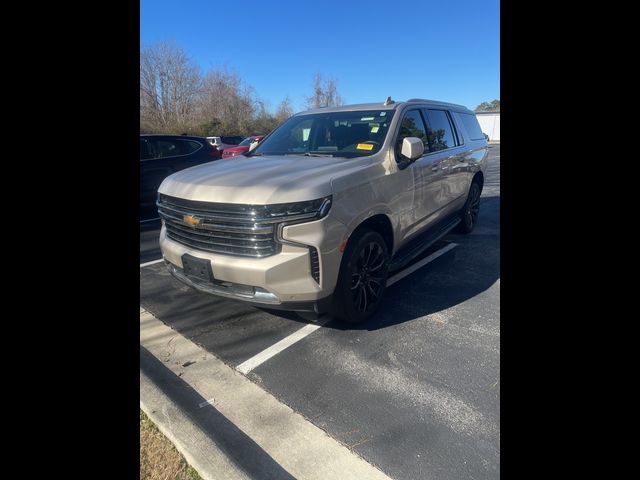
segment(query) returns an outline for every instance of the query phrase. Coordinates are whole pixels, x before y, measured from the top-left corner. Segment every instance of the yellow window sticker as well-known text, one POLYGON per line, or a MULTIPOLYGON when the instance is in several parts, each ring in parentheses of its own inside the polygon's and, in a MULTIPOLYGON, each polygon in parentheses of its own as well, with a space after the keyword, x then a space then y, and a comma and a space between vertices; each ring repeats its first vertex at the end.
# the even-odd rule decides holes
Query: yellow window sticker
POLYGON ((371 133, 377 133, 379 129, 379 126, 373 126, 371 129, 371 133))
POLYGON ((362 150, 372 150, 374 146, 373 144, 360 143, 358 144, 357 144, 356 148, 362 150))

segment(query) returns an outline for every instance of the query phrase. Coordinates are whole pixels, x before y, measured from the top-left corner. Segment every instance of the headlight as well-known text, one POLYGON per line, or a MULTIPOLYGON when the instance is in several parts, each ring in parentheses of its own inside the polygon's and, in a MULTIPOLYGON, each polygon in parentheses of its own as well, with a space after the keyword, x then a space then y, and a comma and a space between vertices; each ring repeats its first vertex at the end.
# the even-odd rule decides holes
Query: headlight
POLYGON ((308 201, 283 204, 268 205, 266 213, 272 218, 281 218, 282 222, 278 224, 276 231, 277 233, 276 238, 279 243, 301 246, 304 245, 294 241, 284 239, 283 234, 284 227, 294 224, 317 220, 323 218, 329 213, 332 203, 332 197, 328 196, 319 199, 308 201))
POLYGON ((280 204, 276 204, 268 205, 265 209, 266 216, 274 219, 281 218, 285 222, 295 222, 305 220, 314 220, 322 218, 327 215, 330 210, 332 202, 332 196, 325 197, 309 201, 280 204))

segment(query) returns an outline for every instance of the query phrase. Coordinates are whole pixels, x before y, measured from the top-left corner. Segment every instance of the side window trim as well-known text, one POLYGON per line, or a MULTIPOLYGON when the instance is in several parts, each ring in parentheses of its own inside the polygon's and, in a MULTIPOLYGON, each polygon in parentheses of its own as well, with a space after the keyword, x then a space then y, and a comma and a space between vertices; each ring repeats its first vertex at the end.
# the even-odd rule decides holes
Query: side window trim
POLYGON ((462 120, 461 116, 459 112, 455 112, 451 111, 451 118, 455 125, 458 133, 458 140, 461 141, 458 146, 464 146, 466 143, 464 133, 466 133, 466 129, 462 120))
POLYGON ((459 134, 459 129, 454 120, 453 116, 453 112, 449 111, 450 110, 445 110, 446 113, 449 119, 450 124, 454 134, 457 144, 456 146, 463 146, 464 144, 464 139, 460 132, 459 134))

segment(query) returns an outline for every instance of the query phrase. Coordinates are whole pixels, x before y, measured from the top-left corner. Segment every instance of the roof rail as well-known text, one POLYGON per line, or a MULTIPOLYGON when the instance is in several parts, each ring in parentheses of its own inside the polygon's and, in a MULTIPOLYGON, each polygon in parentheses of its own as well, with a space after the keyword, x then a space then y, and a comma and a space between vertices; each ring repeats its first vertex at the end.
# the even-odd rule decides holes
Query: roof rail
POLYGON ((457 107, 466 108, 465 106, 448 102, 433 100, 417 98, 413 98, 406 101, 407 102, 423 102, 436 104, 443 105, 453 106, 457 107))

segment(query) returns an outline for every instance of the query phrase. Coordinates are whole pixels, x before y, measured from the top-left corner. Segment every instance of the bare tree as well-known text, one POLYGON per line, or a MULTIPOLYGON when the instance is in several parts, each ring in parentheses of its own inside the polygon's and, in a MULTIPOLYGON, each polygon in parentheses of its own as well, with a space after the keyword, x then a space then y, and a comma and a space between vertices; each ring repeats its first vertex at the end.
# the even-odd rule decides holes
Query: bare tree
MULTIPOLYGON (((245 135, 267 133, 293 114, 289 97, 285 97, 274 114, 269 111, 268 104, 257 96, 253 88, 245 84, 237 74, 226 69, 210 71, 203 77, 199 68, 188 56, 184 50, 169 42, 162 42, 141 48, 140 67, 140 131, 147 133, 188 133, 202 135, 245 135)), ((331 102, 338 98, 334 83, 328 83, 331 102)), ((318 84, 324 102, 326 101, 321 79, 318 74, 318 84)))
POLYGON ((226 70, 220 71, 210 71, 204 79, 200 100, 198 119, 204 134, 218 135, 225 134, 235 134, 250 131, 251 123, 258 107, 257 102, 254 98, 254 93, 252 87, 244 86, 238 74, 226 70))
POLYGON ((323 106, 324 97, 324 93, 322 87, 322 79, 320 73, 315 73, 313 81, 313 94, 307 98, 306 104, 308 108, 318 108, 323 106))
POLYGON ((313 81, 313 94, 307 98, 306 104, 308 108, 318 108, 322 107, 343 105, 344 103, 342 98, 337 91, 337 81, 331 78, 325 81, 323 86, 322 77, 320 73, 315 73, 313 81))
POLYGON ((324 91, 325 99, 325 106, 339 106, 344 104, 342 97, 339 94, 337 90, 337 81, 333 79, 328 79, 325 83, 324 91))
POLYGON ((278 124, 283 122, 293 115, 293 110, 289 96, 286 96, 279 105, 276 112, 275 117, 278 124))
POLYGON ((196 105, 201 85, 201 76, 199 68, 180 47, 168 42, 162 42, 145 47, 141 50, 140 63, 140 118, 141 128, 159 132, 175 132, 186 128, 192 124, 196 109, 196 105))

